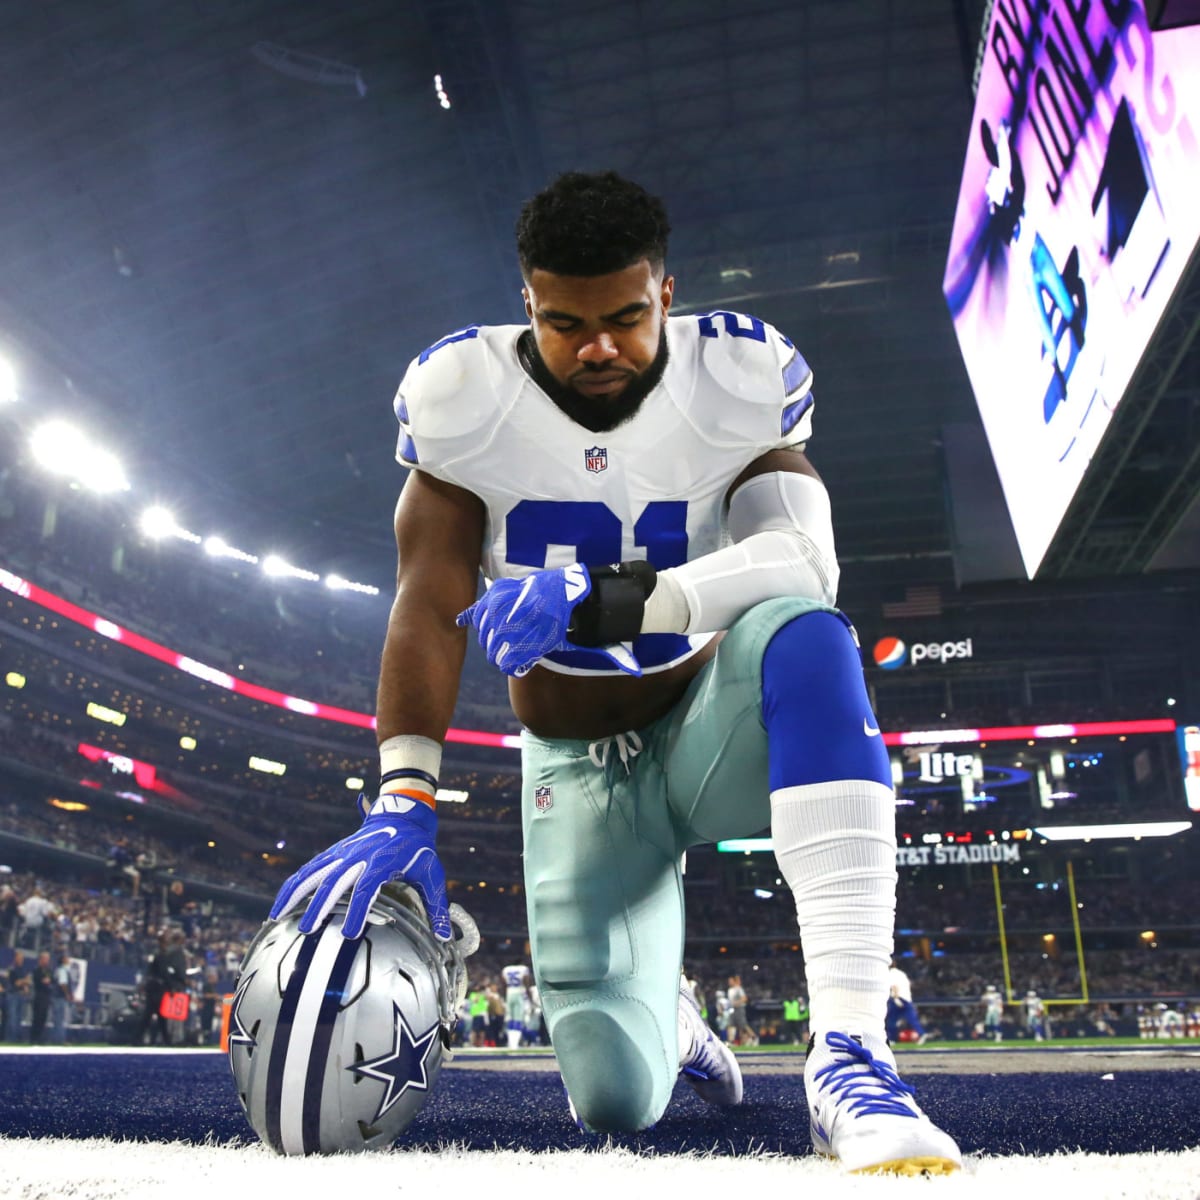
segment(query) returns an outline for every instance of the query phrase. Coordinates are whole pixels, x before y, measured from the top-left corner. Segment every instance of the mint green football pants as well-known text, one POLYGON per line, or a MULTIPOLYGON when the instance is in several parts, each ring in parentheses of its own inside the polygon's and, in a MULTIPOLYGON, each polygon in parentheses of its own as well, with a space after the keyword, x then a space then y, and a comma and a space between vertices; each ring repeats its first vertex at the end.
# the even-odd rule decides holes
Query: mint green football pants
POLYGON ((618 740, 547 740, 525 732, 522 739, 522 810, 526 898, 534 973, 563 1081, 580 1120, 593 1131, 635 1131, 654 1125, 666 1108, 678 1073, 677 1012, 684 929, 681 855, 688 846, 758 833, 770 824, 767 739, 763 721, 761 669, 766 646, 782 625, 811 611, 836 611, 802 598, 781 598, 755 606, 735 623, 673 711, 636 733, 642 745, 625 738, 626 763, 618 740))

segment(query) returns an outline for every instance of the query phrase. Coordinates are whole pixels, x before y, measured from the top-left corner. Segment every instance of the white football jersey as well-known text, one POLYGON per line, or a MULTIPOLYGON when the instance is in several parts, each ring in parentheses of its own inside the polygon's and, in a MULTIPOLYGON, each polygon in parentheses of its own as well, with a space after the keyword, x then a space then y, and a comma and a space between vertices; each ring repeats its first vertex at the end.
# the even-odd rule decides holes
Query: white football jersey
POLYGON ((905 972, 898 968, 892 966, 888 971, 889 988, 899 999, 908 1002, 912 1002, 912 992, 911 983, 905 972))
MULTIPOLYGON (((581 562, 592 566, 644 558, 660 569, 676 566, 729 544, 725 499, 730 484, 749 463, 772 448, 804 446, 811 434, 813 402, 811 369, 790 341, 770 325, 747 315, 718 312, 667 319, 668 365, 634 417, 614 430, 595 434, 563 413, 520 365, 517 343, 526 326, 471 326, 449 335, 422 352, 409 366, 393 404, 400 428, 397 461, 476 494, 487 508, 481 569, 488 581, 581 562)), ((664 670, 694 653, 714 635, 648 634, 635 639, 634 650, 645 671, 664 670)), ((539 661, 545 668, 577 674, 619 674, 609 659, 590 650, 554 652, 539 661)))
POLYGON ((525 975, 530 971, 524 964, 515 964, 504 967, 501 972, 507 991, 523 990, 525 975))

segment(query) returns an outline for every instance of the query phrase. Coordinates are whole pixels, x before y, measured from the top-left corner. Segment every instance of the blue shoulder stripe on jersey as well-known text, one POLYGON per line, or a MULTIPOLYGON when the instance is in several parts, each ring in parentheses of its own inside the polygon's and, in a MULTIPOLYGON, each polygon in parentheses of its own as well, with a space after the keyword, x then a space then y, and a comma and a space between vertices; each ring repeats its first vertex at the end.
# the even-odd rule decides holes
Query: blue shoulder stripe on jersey
MULTIPOLYGON (((633 643, 634 654, 643 668, 654 667, 669 663, 687 655, 691 648, 689 637, 677 634, 644 634, 635 639, 633 643)), ((576 649, 550 652, 545 657, 558 664, 573 668, 604 671, 619 674, 611 659, 593 650, 576 649)))
POLYGON ((406 464, 419 464, 419 458, 412 438, 406 431, 401 430, 398 443, 398 457, 406 464))
POLYGON ((786 435, 793 429, 813 405, 814 399, 811 390, 801 398, 788 406, 783 410, 781 424, 781 434, 786 435))
POLYGON ((402 394, 397 392, 394 402, 394 412, 397 419, 400 423, 406 425, 410 424, 410 420, 405 399, 402 394))
POLYGON ((353 963, 362 941, 343 938, 322 997, 305 1077, 301 1124, 302 1147, 305 1154, 316 1153, 320 1148, 320 1118, 324 1079, 334 1027, 347 986, 353 963))
POLYGON ((424 364, 430 356, 440 349, 450 344, 465 340, 469 340, 477 337, 479 332, 479 326, 470 326, 450 334, 436 342, 422 351, 418 358, 418 365, 424 364))
POLYGON ((811 374, 809 366, 797 350, 783 368, 783 380, 785 391, 785 396, 790 396, 811 374))

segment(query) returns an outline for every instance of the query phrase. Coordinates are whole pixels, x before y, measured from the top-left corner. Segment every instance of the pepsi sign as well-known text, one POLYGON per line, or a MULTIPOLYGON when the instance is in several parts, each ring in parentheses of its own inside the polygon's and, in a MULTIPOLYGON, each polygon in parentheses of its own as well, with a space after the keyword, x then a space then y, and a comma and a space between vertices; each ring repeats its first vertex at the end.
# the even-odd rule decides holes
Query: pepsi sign
POLYGON ((894 670, 904 665, 908 660, 908 648, 902 640, 894 637, 883 637, 874 645, 873 654, 876 665, 887 670, 894 670))
POLYGON ((879 639, 874 646, 873 653, 875 664, 885 670, 895 670, 909 662, 914 666, 924 662, 945 662, 955 659, 968 659, 973 657, 973 645, 971 637, 960 641, 917 643, 910 647, 901 639, 889 636, 879 639))

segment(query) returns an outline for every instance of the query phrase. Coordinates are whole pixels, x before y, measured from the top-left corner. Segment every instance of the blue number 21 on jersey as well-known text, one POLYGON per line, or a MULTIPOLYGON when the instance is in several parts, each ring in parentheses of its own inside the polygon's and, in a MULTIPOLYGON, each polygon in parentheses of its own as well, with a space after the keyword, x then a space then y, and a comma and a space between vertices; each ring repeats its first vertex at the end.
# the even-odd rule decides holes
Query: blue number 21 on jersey
MULTIPOLYGON (((574 557, 586 565, 601 565, 620 562, 623 554, 622 520, 605 504, 597 501, 521 500, 506 517, 507 544, 505 556, 508 563, 539 569, 545 568, 550 545, 574 547, 574 557)), ((687 561, 687 501, 649 501, 634 525, 634 544, 645 550, 645 558, 660 570, 679 565, 687 561)), ((673 634, 649 634, 636 639, 635 652, 644 669, 677 660, 689 652, 688 638, 673 634)), ((611 670, 611 663, 602 656, 584 650, 555 653, 547 656, 566 666, 611 670)))

